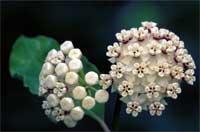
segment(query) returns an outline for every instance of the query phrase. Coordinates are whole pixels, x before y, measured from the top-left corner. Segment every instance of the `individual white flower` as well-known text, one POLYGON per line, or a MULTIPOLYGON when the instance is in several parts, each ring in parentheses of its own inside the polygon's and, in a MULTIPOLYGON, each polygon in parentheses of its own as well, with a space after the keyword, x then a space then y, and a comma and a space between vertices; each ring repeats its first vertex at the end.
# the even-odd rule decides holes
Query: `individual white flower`
POLYGON ((80 49, 76 48, 70 50, 68 56, 70 57, 68 58, 75 59, 73 58, 80 59, 82 57, 82 53, 80 49))
POLYGON ((162 115, 162 112, 165 108, 165 106, 159 102, 155 102, 149 105, 149 107, 150 115, 154 116, 155 115, 159 116, 162 115))
POLYGON ((176 61, 181 62, 183 62, 185 55, 186 54, 188 53, 187 49, 177 49, 177 51, 175 53, 175 57, 176 61))
POLYGON ((45 80, 44 84, 47 88, 51 89, 55 87, 56 86, 57 78, 56 76, 52 75, 48 75, 45 80))
POLYGON ((66 63, 61 63, 57 64, 57 65, 55 69, 55 71, 56 75, 60 76, 64 76, 68 71, 68 67, 66 63))
POLYGON ((70 85, 73 85, 77 83, 79 79, 79 75, 75 72, 67 72, 65 78, 65 82, 70 85))
POLYGON ((124 97, 128 95, 132 95, 134 93, 133 86, 130 82, 126 81, 124 81, 118 86, 118 90, 120 94, 124 97))
POLYGON ((162 28, 160 28, 159 33, 160 33, 160 37, 163 38, 164 38, 169 34, 169 30, 162 28))
POLYGON ((84 117, 84 112, 81 107, 77 106, 78 107, 75 107, 71 110, 70 115, 71 116, 73 120, 77 121, 80 120, 84 117))
POLYGON ((54 49, 53 49, 49 51, 45 60, 45 61, 49 61, 49 62, 54 58, 56 57, 57 53, 58 52, 54 49))
POLYGON ((160 54, 161 52, 161 46, 158 42, 154 41, 153 41, 148 45, 147 46, 149 50, 149 54, 154 55, 160 54))
POLYGON ((88 110, 92 109, 95 105, 95 99, 94 98, 90 96, 86 96, 82 101, 82 107, 86 109, 87 110, 88 110))
POLYGON ((61 99, 60 104, 61 108, 66 111, 70 111, 74 106, 74 102, 73 102, 72 98, 68 97, 65 97, 61 99))
POLYGON ((75 59, 70 60, 68 66, 69 64, 69 69, 72 71, 78 72, 79 71, 83 68, 83 65, 81 60, 79 59, 73 58, 75 59))
POLYGON ((196 69, 196 66, 193 59, 191 55, 187 54, 185 54, 183 60, 184 65, 188 68, 192 69, 196 69))
POLYGON ((67 41, 63 42, 60 46, 61 51, 65 54, 68 54, 70 50, 74 48, 73 43, 70 41, 67 41))
POLYGON ((153 37, 153 38, 157 40, 161 38, 160 35, 160 33, 158 27, 154 27, 149 30, 151 30, 151 34, 153 37))
POLYGON ((111 84, 112 86, 112 79, 110 75, 108 74, 101 74, 100 77, 101 80, 99 81, 99 85, 102 86, 103 89, 107 89, 111 84))
POLYGON ((130 31, 128 30, 123 29, 122 31, 121 29, 121 33, 116 33, 116 37, 118 40, 118 41, 126 43, 128 41, 132 38, 132 35, 130 31))
POLYGON ((145 87, 145 92, 147 92, 147 94, 146 94, 148 98, 157 98, 159 95, 160 90, 160 86, 155 84, 156 83, 151 83, 145 87))
POLYGON ((48 75, 53 74, 54 70, 54 67, 51 63, 47 62, 43 64, 42 69, 42 74, 44 75, 48 75))
POLYGON ((85 80, 88 85, 93 85, 97 84, 99 80, 98 75, 96 72, 91 71, 85 74, 85 80))
POLYGON ((126 113, 131 114, 132 114, 133 117, 137 117, 138 116, 138 112, 139 114, 142 110, 142 108, 139 103, 140 102, 134 101, 129 102, 127 104, 126 113))
POLYGON ((47 99, 49 106, 54 107, 58 105, 59 104, 59 100, 55 94, 49 94, 47 97, 47 99))
POLYGON ((143 61, 142 63, 134 63, 132 72, 133 74, 138 76, 140 78, 144 77, 144 75, 149 73, 149 69, 147 67, 147 63, 146 65, 143 61))
POLYGON ((128 46, 128 55, 135 57, 139 57, 142 53, 143 52, 143 48, 141 46, 140 47, 138 43, 134 43, 134 44, 128 46))
POLYGON ((66 88, 64 83, 57 82, 56 85, 57 86, 53 89, 53 93, 59 97, 63 96, 66 92, 67 90, 67 88, 66 88))
POLYGON ((157 26, 157 23, 153 22, 145 21, 141 23, 143 27, 148 28, 146 29, 150 29, 157 26))
POLYGON ((196 81, 196 77, 194 75, 194 70, 193 69, 189 69, 185 71, 185 74, 184 79, 188 84, 193 85, 194 81, 196 81))
POLYGON ((109 93, 105 90, 97 90, 95 94, 95 100, 99 103, 104 103, 108 101, 109 97, 109 93))
POLYGON ((112 47, 112 45, 109 45, 107 48, 108 52, 107 50, 106 54, 109 58, 110 57, 118 57, 120 55, 121 49, 119 44, 115 42, 112 47))
POLYGON ((73 90, 72 92, 74 99, 80 100, 87 96, 87 93, 84 87, 80 86, 76 86, 73 90))
POLYGON ((43 109, 47 109, 50 108, 48 101, 44 100, 46 101, 43 101, 42 107, 43 109))
POLYGON ((138 32, 138 40, 140 41, 144 40, 147 36, 148 32, 149 31, 143 28, 145 27, 139 27, 138 32))
POLYGON ((64 120, 64 111, 58 107, 54 107, 54 109, 52 111, 52 116, 54 116, 56 121, 58 122, 62 120, 64 120))
POLYGON ((54 49, 50 51, 47 56, 46 61, 48 61, 52 63, 53 64, 57 64, 63 61, 65 57, 64 58, 64 54, 60 51, 57 51, 54 49))
POLYGON ((184 77, 183 68, 182 66, 175 65, 175 66, 171 68, 171 76, 174 78, 179 80, 183 78, 181 77, 184 77))
POLYGON ((170 53, 175 51, 176 47, 177 46, 174 46, 172 41, 170 41, 162 40, 162 50, 167 53, 170 53))
POLYGON ((118 79, 122 77, 124 72, 125 72, 125 68, 122 63, 118 62, 117 65, 112 65, 111 68, 110 75, 113 77, 119 78, 118 79))
POLYGON ((155 66, 154 70, 157 72, 158 72, 158 74, 160 77, 167 76, 170 74, 170 64, 167 63, 167 62, 163 62, 161 63, 157 63, 159 64, 155 66))
POLYGON ((67 127, 72 128, 76 126, 77 122, 73 120, 71 116, 70 115, 66 115, 64 118, 64 123, 67 127))
POLYGON ((167 96, 172 97, 174 99, 175 99, 179 96, 176 95, 181 93, 181 88, 180 88, 178 83, 172 83, 168 85, 166 90, 167 96))

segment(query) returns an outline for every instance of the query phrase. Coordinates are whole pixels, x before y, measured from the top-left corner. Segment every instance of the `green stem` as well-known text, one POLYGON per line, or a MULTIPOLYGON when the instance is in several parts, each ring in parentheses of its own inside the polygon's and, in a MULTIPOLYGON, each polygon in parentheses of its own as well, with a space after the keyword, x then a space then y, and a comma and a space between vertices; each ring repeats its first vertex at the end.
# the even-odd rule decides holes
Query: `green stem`
POLYGON ((91 112, 90 113, 100 125, 103 129, 104 131, 105 132, 111 132, 107 125, 106 124, 100 117, 96 115, 93 111, 89 111, 87 112, 91 112))
POLYGON ((112 127, 113 131, 118 131, 119 129, 119 121, 120 115, 121 103, 119 94, 117 94, 116 102, 114 111, 112 123, 112 127))

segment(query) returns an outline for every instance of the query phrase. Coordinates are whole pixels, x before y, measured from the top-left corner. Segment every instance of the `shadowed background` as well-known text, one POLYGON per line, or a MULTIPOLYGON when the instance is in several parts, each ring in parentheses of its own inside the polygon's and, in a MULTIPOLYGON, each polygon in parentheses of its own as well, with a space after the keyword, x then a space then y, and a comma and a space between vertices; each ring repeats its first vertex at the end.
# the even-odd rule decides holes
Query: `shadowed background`
MULTIPOLYGON (((151 117, 148 112, 143 112, 136 118, 125 114, 125 103, 121 109, 120 124, 120 130, 142 131, 149 130, 153 131, 158 130, 175 131, 179 130, 195 131, 199 130, 199 2, 123 2, 51 2, 1 2, 1 62, 1 119, 2 130, 43 130, 50 131, 57 130, 70 131, 74 130, 95 131, 102 130, 100 126, 95 121, 88 117, 81 120, 75 128, 71 129, 66 128, 62 123, 55 125, 45 116, 41 107, 42 99, 29 93, 28 89, 24 88, 22 82, 10 77, 8 69, 8 61, 12 45, 18 37, 22 34, 32 37, 39 35, 45 35, 54 38, 60 43, 66 40, 71 40, 76 47, 80 48, 85 56, 93 63, 97 66, 102 73, 107 73, 110 68, 110 64, 107 60, 106 54, 106 47, 116 41, 115 34, 124 28, 128 29, 132 27, 138 27, 141 21, 147 20, 157 22, 159 27, 166 28, 174 32, 185 42, 185 46, 193 57, 197 66, 196 74, 197 80, 193 86, 182 83, 182 92, 177 100, 168 99, 168 106, 161 117, 151 117)), ((106 121, 110 128, 111 125, 115 95, 112 95, 109 101, 106 105, 106 121)))

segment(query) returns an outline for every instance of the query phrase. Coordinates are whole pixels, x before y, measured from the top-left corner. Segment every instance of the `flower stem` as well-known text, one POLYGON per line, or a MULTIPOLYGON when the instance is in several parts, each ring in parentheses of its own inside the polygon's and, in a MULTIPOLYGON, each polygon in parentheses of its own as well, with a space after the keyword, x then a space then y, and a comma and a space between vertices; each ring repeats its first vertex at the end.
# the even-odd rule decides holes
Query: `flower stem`
POLYGON ((113 131, 118 131, 119 129, 119 121, 120 115, 121 103, 119 94, 117 94, 116 102, 114 111, 112 123, 112 127, 113 131))

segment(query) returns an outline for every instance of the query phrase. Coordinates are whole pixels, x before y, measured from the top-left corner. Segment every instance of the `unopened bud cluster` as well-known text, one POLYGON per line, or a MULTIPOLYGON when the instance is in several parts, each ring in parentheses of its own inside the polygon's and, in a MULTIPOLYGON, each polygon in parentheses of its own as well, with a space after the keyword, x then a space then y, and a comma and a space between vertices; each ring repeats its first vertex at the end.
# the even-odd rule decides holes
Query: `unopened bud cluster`
POLYGON ((97 103, 104 103, 108 101, 109 96, 108 92, 102 89, 98 90, 91 86, 99 84, 99 78, 97 73, 93 71, 90 71, 85 74, 84 78, 80 77, 79 73, 84 70, 83 64, 81 60, 82 54, 80 49, 74 47, 71 41, 65 41, 60 47, 59 51, 52 49, 48 54, 41 70, 39 79, 40 81, 39 95, 45 97, 45 99, 43 102, 42 107, 45 111, 45 114, 54 120, 58 122, 62 120, 67 127, 72 127, 76 126, 77 122, 83 118, 86 110, 90 110, 94 108, 97 103), (92 97, 89 91, 95 90, 95 97, 92 97), (80 82, 81 79, 86 83, 83 87, 80 82))
POLYGON ((180 40, 178 36, 174 33, 166 29, 162 28, 158 28, 156 23, 152 22, 142 22, 142 26, 138 28, 132 28, 129 30, 121 30, 121 32, 116 34, 116 37, 119 42, 116 42, 112 45, 108 45, 108 50, 106 54, 109 58, 109 61, 113 64, 109 73, 100 75, 100 85, 105 89, 112 85, 113 85, 113 91, 117 90, 122 97, 121 100, 127 104, 126 112, 131 115, 135 117, 143 110, 149 110, 150 115, 156 115, 160 116, 165 108, 166 103, 164 98, 169 97, 175 100, 181 92, 180 83, 183 80, 192 85, 195 80, 194 71, 196 67, 194 61, 192 57, 184 47, 184 42, 180 40))

